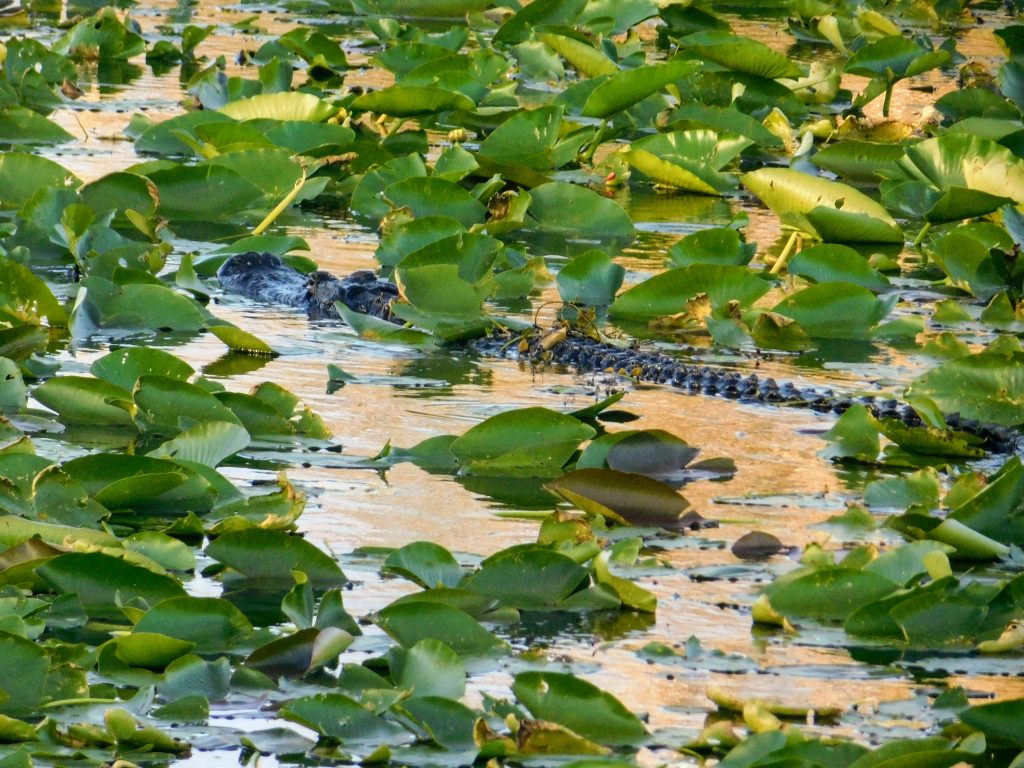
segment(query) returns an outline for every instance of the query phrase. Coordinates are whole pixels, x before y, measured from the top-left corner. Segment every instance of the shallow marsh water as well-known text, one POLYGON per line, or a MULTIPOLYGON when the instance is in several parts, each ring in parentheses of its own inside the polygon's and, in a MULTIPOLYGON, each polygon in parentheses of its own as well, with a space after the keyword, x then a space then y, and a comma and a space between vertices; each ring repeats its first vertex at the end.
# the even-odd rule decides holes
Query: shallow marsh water
MULTIPOLYGON (((452 352, 430 352, 361 341, 341 322, 309 322, 303 314, 226 296, 217 299, 214 313, 263 338, 285 355, 222 378, 228 388, 239 392, 264 379, 282 384, 322 415, 345 449, 308 467, 283 459, 290 478, 312 497, 299 527, 341 557, 347 573, 358 582, 345 601, 355 616, 379 608, 408 588, 404 582, 382 581, 354 550, 432 540, 456 552, 483 555, 535 537, 536 522, 516 514, 556 505, 493 492, 403 463, 384 473, 352 467, 349 458, 373 456, 386 442, 407 447, 436 434, 461 432, 488 415, 519 406, 581 407, 611 387, 631 390, 621 405, 640 418, 631 427, 664 429, 702 448, 702 457, 725 456, 735 460, 738 472, 726 482, 692 482, 683 492, 703 516, 722 521, 719 528, 664 542, 663 564, 640 580, 660 598, 656 620, 634 617, 555 628, 537 627, 530 640, 546 647, 554 666, 572 660, 572 668, 618 696, 631 710, 649 713, 650 726, 699 728, 711 706, 704 693, 708 685, 820 706, 862 704, 836 726, 837 733, 867 739, 907 735, 923 727, 924 710, 914 698, 948 684, 1007 697, 1024 696, 1021 661, 961 675, 903 665, 863 665, 825 633, 790 637, 752 633, 749 609, 757 585, 793 563, 778 557, 766 566, 745 566, 728 552, 732 542, 753 528, 772 533, 795 550, 833 535, 815 525, 842 511, 846 498, 863 488, 869 473, 842 471, 817 455, 833 416, 676 393, 661 387, 629 385, 452 352), (649 642, 682 643, 693 634, 708 649, 747 655, 754 663, 738 675, 724 662, 683 667, 645 661, 636 652, 649 642), (359 380, 327 395, 328 362, 338 364, 359 380), (720 566, 737 566, 720 579, 709 578, 720 566)), ((44 152, 87 181, 140 160, 122 131, 137 110, 156 120, 179 113, 183 97, 176 69, 156 77, 140 60, 138 76, 121 85, 116 74, 85 66, 82 99, 53 118, 81 140, 44 152)), ((750 200, 655 194, 635 189, 617 192, 636 224, 640 236, 618 259, 634 280, 661 268, 666 248, 686 232, 726 222, 740 210, 749 214, 748 240, 779 250, 778 221, 750 200)), ((825 354, 756 358, 707 353, 707 339, 693 338, 695 354, 789 380, 850 388, 898 389, 930 363, 897 347, 865 344, 835 345, 825 354)), ((250 49, 297 24, 323 21, 261 4, 223 5, 205 0, 193 4, 145 1, 131 12, 149 38, 165 24, 214 24, 218 29, 198 49, 207 57, 226 56, 229 74, 245 71, 232 63, 240 49, 250 49), (249 18, 260 35, 231 28, 249 18)), ((320 204, 293 217, 286 230, 307 240, 321 268, 341 274, 374 266, 375 232, 320 204)), ((910 83, 902 82, 894 101, 901 117, 913 123, 940 93, 955 87, 950 77, 935 71, 910 83)), ((224 346, 208 335, 167 348, 216 379, 224 346)), ((998 55, 990 30, 1003 19, 996 14, 958 36, 961 52, 986 63, 998 55)), ((116 344, 136 341, 99 338, 61 354, 65 372, 76 373, 116 344)), ((793 41, 775 25, 737 22, 736 30, 783 50, 793 41)), ((277 468, 226 469, 234 479, 261 482, 273 479, 277 468)), ((500 688, 509 682, 501 672, 470 678, 475 691, 500 688)), ((380 86, 386 82, 370 69, 351 72, 346 81, 380 86)), ((37 441, 63 458, 81 450, 65 440, 37 441)), ((358 39, 346 46, 352 62, 366 60, 358 39)), ((211 242, 179 242, 177 251, 212 249, 211 242)), ((541 309, 558 295, 551 287, 533 303, 541 309)), ((181 764, 212 765, 206 752, 181 764)), ((555 269, 565 254, 543 252, 555 269)), ((652 753, 645 758, 654 763, 679 757, 652 753)), ((41 27, 30 32, 49 39, 53 30, 41 27)), ((897 311, 915 312, 909 301, 897 311)), ((202 594, 201 579, 189 587, 202 594)))

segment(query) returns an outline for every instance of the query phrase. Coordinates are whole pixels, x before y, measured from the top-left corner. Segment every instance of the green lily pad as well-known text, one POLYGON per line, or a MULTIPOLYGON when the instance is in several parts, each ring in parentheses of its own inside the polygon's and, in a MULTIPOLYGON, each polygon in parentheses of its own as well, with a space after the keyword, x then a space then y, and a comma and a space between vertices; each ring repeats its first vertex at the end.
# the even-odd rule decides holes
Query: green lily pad
POLYGON ((151 571, 107 554, 95 552, 64 554, 47 561, 36 569, 36 573, 59 594, 75 594, 88 614, 93 617, 117 619, 123 617, 121 606, 138 602, 150 607, 168 599, 185 595, 184 591, 178 579, 151 571))
POLYGON ((131 397, 130 392, 100 379, 76 376, 61 376, 47 380, 33 390, 33 397, 45 406, 57 412, 61 420, 70 423, 88 424, 108 426, 133 426, 132 418, 128 408, 131 397), (115 402, 122 403, 124 407, 110 404, 115 402))
POLYGON ((602 744, 621 745, 633 744, 643 739, 647 734, 643 723, 617 699, 588 682, 570 674, 550 672, 524 672, 516 675, 512 687, 517 699, 523 703, 536 718, 559 723, 586 738, 602 744))
POLYGON ((296 92, 282 92, 280 93, 262 94, 231 102, 222 107, 219 111, 230 118, 241 121, 265 118, 280 121, 306 121, 319 123, 325 121, 337 112, 337 108, 329 103, 308 93, 296 92))
POLYGON ((38 145, 59 144, 74 140, 73 136, 58 125, 45 117, 25 107, 8 106, 0 110, 0 142, 7 144, 27 144, 38 145))
POLYGON ((338 563, 302 537, 278 531, 252 528, 220 535, 206 547, 206 554, 250 579, 275 579, 284 584, 291 584, 293 571, 303 571, 315 588, 326 588, 343 586, 347 580, 338 563))
POLYGON ((685 311, 688 300, 705 293, 716 307, 736 300, 742 305, 749 305, 766 293, 771 287, 770 283, 744 267, 708 264, 694 264, 689 266, 671 269, 649 278, 620 294, 609 310, 611 315, 616 317, 653 319, 685 311))
POLYGON ((410 698, 441 697, 457 700, 464 695, 466 686, 466 670, 461 658, 450 648, 440 641, 428 638, 420 641, 408 649, 393 647, 388 654, 388 663, 391 675, 397 688, 410 691, 410 698))
POLYGON ((843 282, 826 282, 813 285, 785 298, 773 308, 774 312, 796 320, 811 338, 862 338, 868 335, 871 329, 888 314, 895 301, 895 295, 884 300, 878 298, 867 288, 843 282))
POLYGON ((668 85, 684 79, 697 69, 697 65, 690 61, 674 61, 669 63, 646 66, 618 72, 601 81, 591 92, 582 110, 583 116, 602 118, 607 118, 639 102, 668 85))
POLYGON ((160 201, 158 213, 172 219, 187 221, 205 221, 233 216, 263 196, 262 189, 232 170, 223 166, 206 164, 193 166, 180 166, 153 171, 147 175, 158 188, 160 201))
POLYGON ((42 700, 51 663, 48 655, 42 647, 26 639, 4 633, 0 638, 0 650, 6 662, 0 667, 0 690, 4 695, 0 700, 0 712, 7 715, 28 714, 37 709, 42 700))
POLYGON ((109 353, 91 364, 90 371, 94 376, 126 391, 130 392, 140 377, 146 375, 160 375, 184 381, 196 372, 190 365, 178 357, 160 349, 144 347, 125 347, 109 353))
POLYGON ((706 60, 714 62, 730 69, 772 79, 781 78, 799 78, 803 74, 795 62, 758 41, 719 30, 704 30, 686 36, 680 39, 680 44, 687 50, 706 60))
POLYGON ((473 111, 475 103, 466 95, 458 92, 430 86, 395 85, 388 88, 361 95, 353 101, 352 108, 359 111, 372 112, 402 118, 420 117, 455 110, 473 111))
POLYGON ((131 634, 113 639, 116 657, 129 666, 158 670, 162 670, 174 660, 192 651, 196 647, 194 643, 157 633, 136 631, 131 634))
POLYGON ((777 214, 785 224, 799 228, 827 242, 903 242, 902 230, 883 207, 863 193, 847 185, 813 176, 788 168, 763 168, 744 175, 740 182, 777 214))
POLYGON ((591 306, 607 306, 614 301, 615 294, 621 285, 625 275, 625 268, 615 263, 605 252, 595 249, 591 249, 576 257, 560 269, 556 278, 560 296, 565 303, 591 306))
POLYGON ((756 251, 756 244, 745 242, 739 232, 730 228, 708 228, 689 234, 674 244, 669 250, 668 255, 673 266, 686 267, 695 264, 712 264, 726 266, 744 266, 748 264, 756 251))
POLYGON ((443 643, 461 656, 487 655, 504 647, 504 642, 487 630, 470 616, 457 608, 441 603, 415 602, 398 602, 386 607, 377 613, 374 620, 384 631, 403 647, 410 648, 425 639, 433 639, 443 643))
POLYGON ((325 693, 291 699, 280 710, 280 717, 305 726, 324 736, 352 745, 364 744, 373 747, 396 740, 405 733, 401 727, 385 720, 366 709, 364 705, 341 693, 325 693))
POLYGON ((434 543, 425 541, 411 543, 389 554, 384 563, 383 571, 403 576, 428 589, 440 586, 457 587, 464 574, 462 568, 449 551, 434 543))
POLYGON ((800 251, 787 263, 787 271, 816 283, 842 282, 861 286, 875 292, 887 289, 891 284, 886 277, 871 267, 859 253, 850 247, 839 244, 818 244, 800 251))
POLYGON ((593 428, 570 416, 543 408, 536 407, 510 411, 496 415, 473 427, 449 446, 451 452, 466 471, 478 474, 554 474, 561 468, 581 443, 595 434, 593 428))
POLYGON ((661 482, 645 476, 608 469, 576 469, 546 484, 547 489, 570 502, 590 515, 599 515, 623 525, 657 525, 670 528, 679 526, 681 517, 690 506, 689 502, 669 486, 661 482))
POLYGON ((959 412, 965 417, 995 424, 1016 425, 1024 423, 1024 355, 984 352, 949 361, 921 375, 913 381, 907 391, 907 397, 923 397, 931 399, 946 413, 959 412))
POLYGON ((407 207, 418 217, 439 216, 449 216, 467 227, 484 222, 486 208, 468 192, 456 184, 441 178, 429 177, 412 177, 388 185, 384 191, 385 198, 396 208, 407 207))
POLYGON ((240 610, 223 598, 182 596, 168 599, 154 605, 136 623, 133 632, 156 632, 193 643, 199 653, 211 653, 223 651, 252 632, 252 625, 240 610))
POLYGON ((516 548, 509 553, 501 553, 487 560, 478 571, 467 579, 464 584, 465 588, 495 599, 507 606, 524 609, 532 609, 556 606, 578 588, 587 577, 587 571, 567 556, 541 547, 516 548))
POLYGON ((134 420, 141 431, 168 434, 175 434, 205 422, 224 422, 241 426, 239 419, 215 397, 199 386, 170 377, 159 375, 143 375, 137 381, 133 395, 135 406, 134 420))
POLYGON ((772 607, 782 615, 826 619, 844 619, 858 609, 895 591, 898 585, 886 578, 868 571, 841 567, 830 567, 817 570, 769 590, 768 594, 772 607))
POLYGON ((503 122, 480 144, 478 155, 498 165, 520 165, 539 170, 552 168, 554 147, 560 137, 563 124, 563 108, 557 105, 518 112, 503 122))
POLYGON ((16 152, 6 152, 0 155, 0 186, 4 191, 0 199, 0 208, 19 208, 23 205, 39 191, 46 189, 77 189, 82 182, 72 173, 54 161, 34 155, 16 152))

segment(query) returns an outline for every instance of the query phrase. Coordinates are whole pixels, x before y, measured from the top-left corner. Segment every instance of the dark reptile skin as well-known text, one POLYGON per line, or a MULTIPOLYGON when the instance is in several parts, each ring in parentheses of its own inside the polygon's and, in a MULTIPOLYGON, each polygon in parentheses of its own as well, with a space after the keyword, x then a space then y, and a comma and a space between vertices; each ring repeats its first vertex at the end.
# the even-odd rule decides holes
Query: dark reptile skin
MULTIPOLYGON (((540 364, 561 364, 583 372, 616 372, 640 381, 665 385, 682 392, 754 402, 811 408, 816 411, 841 414, 856 404, 863 404, 875 417, 896 419, 909 426, 920 426, 921 420, 910 406, 893 399, 867 397, 849 398, 828 388, 803 387, 729 369, 690 364, 664 353, 633 347, 622 348, 569 329, 564 339, 551 344, 544 340, 549 336, 541 328, 524 333, 496 332, 487 337, 468 342, 471 347, 484 355, 514 358, 540 364)), ((305 310, 313 318, 337 317, 334 303, 339 300, 355 311, 391 321, 390 302, 398 296, 397 286, 364 269, 341 279, 320 270, 306 275, 284 264, 276 255, 251 252, 230 257, 217 272, 223 289, 257 301, 279 303, 305 310)), ((983 438, 987 447, 998 452, 1015 451, 1020 436, 1016 430, 982 423, 952 414, 945 419, 950 427, 983 438)))

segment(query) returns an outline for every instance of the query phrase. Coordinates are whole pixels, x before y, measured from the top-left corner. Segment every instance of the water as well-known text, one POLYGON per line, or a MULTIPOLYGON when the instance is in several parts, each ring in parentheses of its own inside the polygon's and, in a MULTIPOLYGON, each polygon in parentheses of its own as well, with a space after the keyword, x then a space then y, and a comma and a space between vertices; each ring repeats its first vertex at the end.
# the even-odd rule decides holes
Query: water
MULTIPOLYGON (((711 705, 705 695, 708 684, 750 696, 776 696, 817 706, 862 704, 834 729, 839 734, 862 737, 919 728, 919 707, 907 718, 886 711, 886 702, 912 701, 924 688, 905 666, 862 666, 836 645, 838 635, 810 645, 804 638, 752 632, 749 608, 757 587, 770 577, 765 567, 745 569, 738 578, 709 581, 692 579, 693 570, 739 564, 727 548, 752 528, 772 533, 793 549, 831 536, 813 525, 838 512, 873 473, 841 471, 817 455, 832 418, 803 410, 788 410, 678 394, 660 387, 634 386, 621 405, 639 417, 630 427, 664 429, 703 449, 700 457, 731 456, 739 469, 731 480, 693 482, 683 490, 698 512, 723 524, 683 541, 667 541, 657 555, 663 566, 639 580, 660 598, 655 620, 626 616, 616 621, 583 622, 556 630, 541 628, 531 638, 547 647, 548 656, 594 670, 592 681, 619 696, 630 709, 648 713, 650 726, 699 728, 711 705), (749 657, 758 675, 648 662, 635 652, 651 641, 680 644, 693 634, 708 648, 749 657)), ((530 505, 524 500, 437 475, 405 463, 383 473, 346 467, 345 456, 373 456, 386 442, 407 447, 436 434, 460 433, 483 418, 512 407, 578 408, 605 394, 603 383, 503 360, 473 358, 457 352, 426 352, 360 341, 342 323, 311 323, 300 313, 222 296, 213 308, 218 316, 262 337, 284 354, 247 372, 224 376, 217 371, 225 347, 209 334, 169 349, 236 392, 268 379, 282 384, 322 416, 345 447, 338 465, 288 466, 288 474, 312 499, 299 525, 310 537, 337 554, 428 539, 455 551, 483 555, 535 538, 537 522, 508 515, 530 505), (359 380, 327 395, 327 368, 332 361, 359 380)), ((136 76, 122 85, 119 73, 84 65, 81 100, 53 116, 78 141, 46 152, 87 181, 140 161, 123 132, 132 114, 140 110, 156 121, 179 113, 183 97, 176 69, 157 77, 140 62, 136 76)), ((718 199, 623 190, 618 196, 636 222, 639 238, 617 258, 635 281, 660 269, 668 245, 696 228, 724 224, 741 211, 750 216, 747 238, 777 252, 781 245, 777 220, 747 199, 718 199)), ((744 369, 812 384, 897 390, 930 363, 912 351, 882 344, 832 345, 826 354, 733 356, 744 369)), ((232 63, 241 49, 252 49, 298 22, 322 23, 269 5, 146 1, 131 13, 150 40, 166 25, 216 25, 216 31, 198 49, 210 59, 223 54, 230 74, 253 73, 232 63), (247 17, 260 34, 231 27, 247 17)), ((375 233, 352 221, 343 210, 319 206, 286 230, 307 240, 320 267, 339 274, 374 266, 375 233)), ((358 587, 345 598, 356 615, 378 608, 409 589, 406 583, 379 579, 375 565, 342 559, 358 587)), ((900 118, 913 122, 940 93, 955 87, 948 74, 932 72, 908 85, 902 82, 893 101, 900 118)), ((962 52, 986 64, 998 55, 990 30, 1004 19, 994 14, 958 35, 962 52)), ((1006 697, 1024 695, 1024 679, 982 672, 944 682, 1006 697)), ((102 337, 61 354, 65 372, 81 370, 110 347, 102 337)), ((777 25, 737 21, 737 30, 784 50, 792 41, 777 25)), ((239 467, 225 472, 241 482, 272 480, 274 472, 239 467)), ((473 678, 474 692, 506 686, 506 672, 473 678)), ((378 71, 353 70, 346 82, 381 85, 388 81, 378 71)), ((345 45, 354 64, 367 61, 358 39, 345 45)), ((554 301, 558 294, 550 286, 533 305, 554 301)), ((27 32, 50 40, 54 31, 44 25, 27 32)), ((695 336, 685 342, 707 351, 710 340, 695 336)), ((181 249, 212 250, 212 243, 182 243, 181 249)), ((56 453, 73 450, 58 441, 46 444, 56 453)), ((553 269, 565 254, 548 253, 553 269)), ((772 570, 784 569, 787 561, 777 557, 772 570)), ((653 754, 640 756, 649 763, 666 757, 653 754)), ((916 311, 909 302, 897 312, 916 311)))

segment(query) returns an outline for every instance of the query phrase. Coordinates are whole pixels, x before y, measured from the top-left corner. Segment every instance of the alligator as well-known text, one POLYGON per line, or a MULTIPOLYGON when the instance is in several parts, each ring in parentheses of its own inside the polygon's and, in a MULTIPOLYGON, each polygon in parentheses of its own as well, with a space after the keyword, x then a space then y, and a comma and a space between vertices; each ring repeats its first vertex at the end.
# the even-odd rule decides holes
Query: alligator
MULTIPOLYGON (((908 405, 893 398, 868 396, 852 397, 826 387, 806 387, 736 370, 684 362, 671 355, 632 344, 621 346, 568 325, 546 330, 536 326, 525 331, 495 328, 486 336, 464 342, 481 354, 519 359, 537 365, 560 364, 584 373, 612 372, 639 381, 669 386, 678 391, 781 406, 806 407, 822 413, 841 414, 856 404, 863 404, 877 419, 896 419, 910 427, 922 425, 919 415, 908 405)), ((398 286, 368 270, 360 270, 340 279, 327 271, 300 272, 285 264, 279 257, 268 253, 250 252, 231 256, 216 273, 223 290, 262 302, 280 303, 306 311, 314 319, 338 317, 334 302, 341 302, 354 311, 397 323, 391 312, 392 301, 399 297, 398 286)), ((945 418, 950 429, 978 436, 989 450, 1002 453, 1015 451, 1021 436, 1015 429, 981 423, 952 413, 945 418)))

